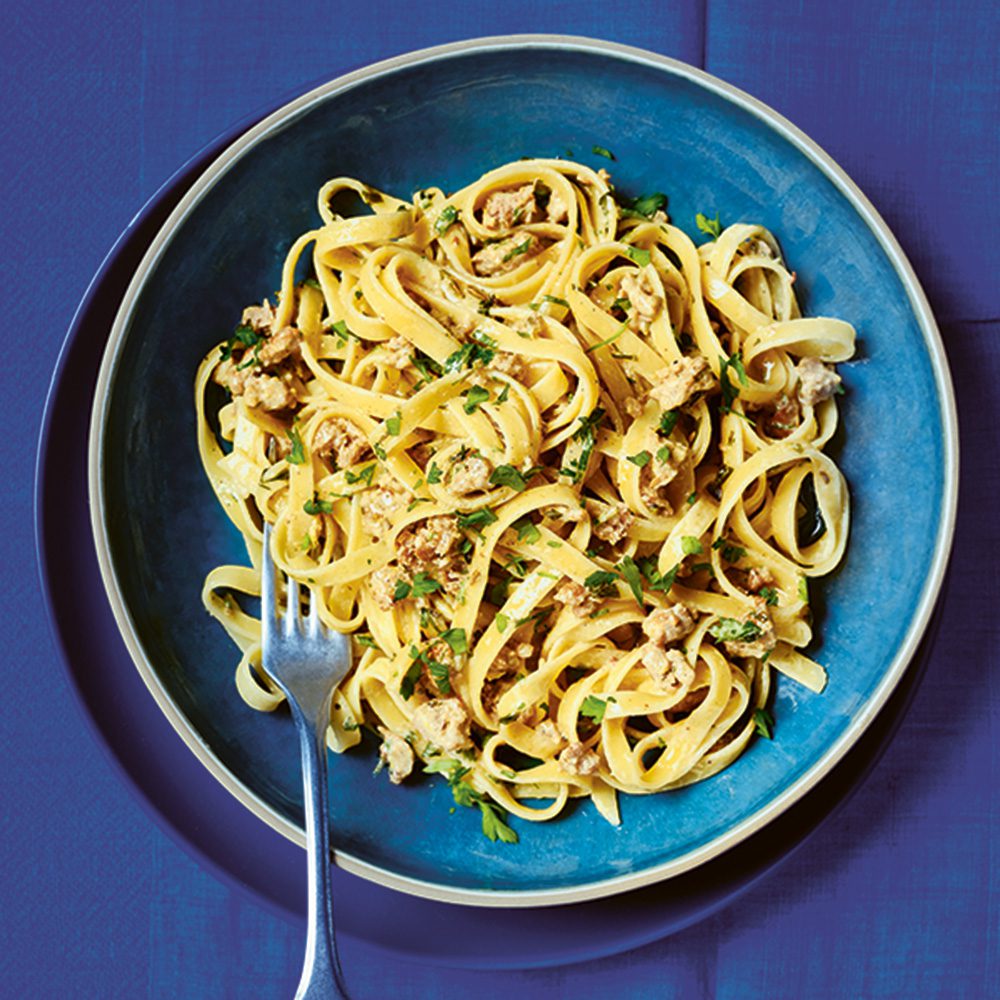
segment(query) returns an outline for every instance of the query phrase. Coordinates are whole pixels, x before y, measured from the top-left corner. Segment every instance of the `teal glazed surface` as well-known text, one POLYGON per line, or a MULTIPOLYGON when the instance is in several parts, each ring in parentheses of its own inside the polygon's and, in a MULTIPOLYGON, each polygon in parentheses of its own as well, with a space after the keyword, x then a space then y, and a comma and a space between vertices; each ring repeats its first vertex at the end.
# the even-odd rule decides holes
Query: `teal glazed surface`
POLYGON ((589 803, 571 806, 559 820, 540 825, 515 820, 520 845, 492 844, 480 833, 478 811, 457 809, 443 780, 421 779, 399 788, 372 774, 376 756, 373 744, 329 760, 334 847, 368 867, 454 889, 538 892, 579 887, 646 872, 706 847, 743 825, 818 766, 872 704, 925 596, 924 583, 933 573, 949 482, 943 400, 932 355, 906 286, 869 224, 818 165, 753 110, 669 68, 591 50, 519 48, 476 50, 400 67, 323 97, 271 129, 220 176, 171 235, 142 286, 123 333, 108 399, 103 455, 104 513, 113 569, 136 636, 158 683, 215 759, 278 818, 301 827, 302 808, 297 745, 288 713, 259 714, 244 705, 234 687, 236 650, 200 605, 205 573, 222 562, 246 562, 245 551, 203 477, 196 446, 192 380, 201 357, 236 324, 243 306, 274 292, 290 241, 317 222, 315 195, 323 181, 344 173, 403 197, 424 186, 458 189, 492 166, 523 156, 569 156, 610 170, 625 193, 667 192, 671 220, 698 240, 695 212, 718 213, 723 222, 760 222, 775 233, 797 278, 804 314, 843 317, 859 331, 858 358, 841 367, 847 389, 833 451, 851 486, 853 518, 847 561, 833 577, 813 585, 818 639, 809 651, 828 668, 830 684, 820 697, 780 677, 772 709, 776 721, 773 741, 756 740, 734 766, 706 782, 666 795, 622 798, 622 825, 611 828, 589 803), (594 145, 614 151, 614 164, 590 152, 594 145))

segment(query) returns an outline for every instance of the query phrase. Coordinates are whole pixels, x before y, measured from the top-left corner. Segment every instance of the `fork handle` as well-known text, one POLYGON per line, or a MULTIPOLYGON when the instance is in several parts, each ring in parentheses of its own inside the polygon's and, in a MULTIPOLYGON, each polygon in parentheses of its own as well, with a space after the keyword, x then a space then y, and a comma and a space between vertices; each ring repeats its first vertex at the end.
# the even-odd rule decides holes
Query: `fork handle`
POLYGON ((293 716, 300 740, 304 789, 305 826, 307 839, 308 871, 308 923, 304 965, 295 998, 301 1000, 349 999, 343 983, 332 927, 332 887, 326 773, 326 731, 331 700, 327 700, 314 721, 293 708, 293 716))

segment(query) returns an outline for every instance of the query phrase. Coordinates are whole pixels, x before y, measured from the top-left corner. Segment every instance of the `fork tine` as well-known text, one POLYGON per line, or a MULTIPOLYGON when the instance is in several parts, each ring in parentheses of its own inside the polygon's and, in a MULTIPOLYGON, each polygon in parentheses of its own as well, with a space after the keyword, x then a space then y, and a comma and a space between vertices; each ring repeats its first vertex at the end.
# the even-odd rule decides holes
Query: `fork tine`
POLYGON ((264 525, 261 576, 261 609, 262 641, 275 630, 277 623, 277 603, 275 595, 275 568, 271 555, 271 527, 266 521, 264 525))
POLYGON ((286 582, 286 596, 287 604, 284 619, 284 631, 286 635, 290 635, 299 629, 301 618, 300 595, 300 586, 298 580, 288 575, 286 582))
POLYGON ((307 632, 310 637, 315 637, 319 635, 322 627, 319 611, 320 600, 316 590, 310 591, 310 608, 307 621, 307 632))

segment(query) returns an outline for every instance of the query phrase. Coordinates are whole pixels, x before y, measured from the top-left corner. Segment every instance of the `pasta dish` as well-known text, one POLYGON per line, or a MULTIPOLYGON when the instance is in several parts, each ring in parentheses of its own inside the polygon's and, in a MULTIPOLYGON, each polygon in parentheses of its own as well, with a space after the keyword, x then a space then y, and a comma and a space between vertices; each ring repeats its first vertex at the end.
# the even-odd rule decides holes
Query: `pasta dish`
POLYGON ((203 601, 241 650, 235 684, 248 705, 268 712, 284 700, 260 663, 260 626, 246 599, 258 595, 262 522, 272 523, 274 562, 306 589, 329 627, 353 634, 353 668, 334 698, 327 744, 339 753, 376 734, 389 780, 402 783, 418 768, 445 777, 458 804, 478 808, 487 837, 515 842, 509 816, 538 821, 556 817, 572 798, 589 797, 608 822, 619 823, 617 795, 668 791, 707 778, 739 758, 755 735, 771 738, 770 693, 774 669, 817 693, 825 687, 825 669, 802 652, 812 639, 807 580, 833 571, 847 546, 850 501, 843 476, 823 448, 836 432, 841 381, 833 366, 854 353, 854 328, 840 319, 803 317, 776 238, 761 226, 697 217, 698 243, 669 220, 663 193, 625 198, 605 172, 563 159, 526 159, 498 167, 455 194, 428 187, 404 201, 351 178, 331 179, 318 193, 320 225, 293 242, 275 300, 246 308, 233 334, 212 348, 197 370, 198 445, 206 473, 225 512, 245 538, 251 566, 218 566, 204 582, 203 601))

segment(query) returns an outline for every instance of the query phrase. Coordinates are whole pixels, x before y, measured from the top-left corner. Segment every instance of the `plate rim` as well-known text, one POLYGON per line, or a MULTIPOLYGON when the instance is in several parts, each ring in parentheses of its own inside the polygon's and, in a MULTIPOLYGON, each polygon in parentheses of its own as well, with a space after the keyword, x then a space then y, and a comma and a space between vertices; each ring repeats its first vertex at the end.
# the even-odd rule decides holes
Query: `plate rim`
POLYGON ((818 761, 769 802, 719 836, 678 857, 638 871, 576 885, 533 890, 458 887, 397 873, 339 849, 333 852, 336 863, 345 870, 395 890, 444 902, 490 907, 531 907, 560 905, 607 897, 661 881, 702 865, 752 835, 797 802, 835 767, 876 718, 909 666, 928 625, 943 582, 954 537, 957 508, 959 455, 957 409, 950 371, 938 327, 925 294, 906 255, 884 220, 853 180, 815 141, 766 104, 727 82, 685 62, 636 47, 587 37, 557 34, 525 34, 474 38, 421 49, 370 64, 333 78, 288 101, 231 141, 196 179, 154 236, 124 294, 108 338, 96 383, 88 440, 87 471, 91 526, 101 578, 123 641, 144 683, 177 734, 214 777, 250 811, 292 842, 305 846, 304 830, 277 813, 224 766, 164 688, 143 648, 114 569, 105 515, 104 464, 106 418, 126 332, 147 275, 158 263, 175 230, 237 160, 269 132, 308 110, 312 105, 367 82, 419 64, 475 53, 530 48, 554 49, 607 56, 656 69, 691 82, 754 115, 801 152, 830 181, 864 221, 903 284, 930 356, 940 404, 942 428, 942 505, 930 568, 909 626, 879 684, 850 723, 818 761))

